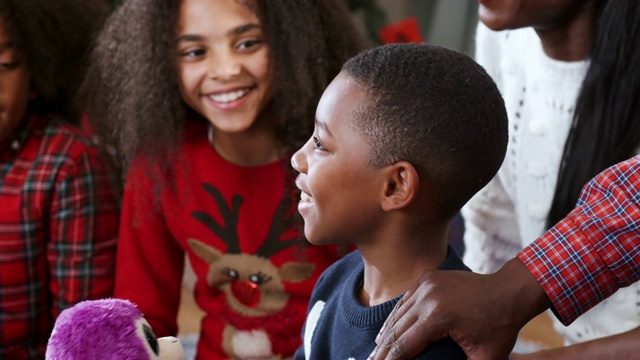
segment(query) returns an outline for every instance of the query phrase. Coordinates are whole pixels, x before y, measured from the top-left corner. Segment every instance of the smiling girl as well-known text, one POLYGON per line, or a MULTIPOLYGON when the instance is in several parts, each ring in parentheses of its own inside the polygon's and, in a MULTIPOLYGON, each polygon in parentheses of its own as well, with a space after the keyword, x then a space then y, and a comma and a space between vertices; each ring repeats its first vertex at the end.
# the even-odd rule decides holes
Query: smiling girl
POLYGON ((119 239, 116 285, 116 296, 135 302, 159 336, 177 333, 176 317, 179 303, 185 251, 197 277, 194 296, 204 315, 197 355, 199 359, 238 358, 274 358, 291 356, 300 343, 299 337, 311 291, 319 274, 341 256, 335 247, 308 247, 294 203, 297 195, 289 162, 292 151, 303 144, 312 131, 314 109, 324 88, 339 71, 343 62, 363 48, 363 41, 353 24, 343 1, 282 0, 278 1, 228 0, 131 0, 118 7, 98 40, 85 87, 89 92, 89 114, 100 137, 116 149, 117 158, 127 173, 119 239))

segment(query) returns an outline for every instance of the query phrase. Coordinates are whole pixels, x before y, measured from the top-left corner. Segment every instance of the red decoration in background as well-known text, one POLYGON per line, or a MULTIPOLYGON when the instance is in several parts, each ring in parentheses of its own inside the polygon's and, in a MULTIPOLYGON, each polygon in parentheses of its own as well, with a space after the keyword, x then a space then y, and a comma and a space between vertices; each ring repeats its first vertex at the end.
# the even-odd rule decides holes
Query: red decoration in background
POLYGON ((382 44, 399 43, 420 43, 424 42, 416 17, 409 17, 398 22, 387 25, 381 28, 379 33, 380 39, 382 44))

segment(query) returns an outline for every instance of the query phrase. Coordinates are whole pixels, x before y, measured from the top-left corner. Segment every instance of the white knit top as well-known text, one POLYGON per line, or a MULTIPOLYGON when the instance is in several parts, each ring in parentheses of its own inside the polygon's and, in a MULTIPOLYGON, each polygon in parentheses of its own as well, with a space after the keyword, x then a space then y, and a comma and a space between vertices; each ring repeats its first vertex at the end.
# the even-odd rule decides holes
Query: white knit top
MULTIPOLYGON (((509 120, 509 142, 506 156, 498 175, 463 208, 462 213, 465 219, 465 249, 464 261, 472 270, 482 273, 493 273, 544 232, 546 220, 554 194, 560 161, 571 124, 576 99, 583 79, 589 65, 588 61, 564 62, 551 59, 543 52, 540 40, 532 28, 495 32, 479 23, 476 36, 476 59, 495 80, 504 98, 509 120)), ((620 291, 582 316, 567 328, 554 318, 556 330, 564 337, 567 344, 584 341, 629 330, 640 325, 640 284, 636 284, 620 291)))

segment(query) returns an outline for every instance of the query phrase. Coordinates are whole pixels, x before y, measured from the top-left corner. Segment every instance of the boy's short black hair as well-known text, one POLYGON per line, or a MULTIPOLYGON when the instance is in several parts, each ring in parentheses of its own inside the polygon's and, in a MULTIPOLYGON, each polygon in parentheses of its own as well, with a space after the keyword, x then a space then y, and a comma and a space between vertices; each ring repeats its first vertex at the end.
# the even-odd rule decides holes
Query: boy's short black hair
POLYGON ((388 165, 403 160, 412 163, 430 190, 431 207, 442 217, 451 217, 479 190, 488 183, 498 170, 504 158, 508 139, 508 122, 503 100, 494 82, 481 66, 468 56, 456 51, 430 44, 392 44, 371 49, 361 53, 344 64, 343 69, 370 97, 368 102, 355 112, 353 126, 371 146, 371 165, 376 167, 388 165))

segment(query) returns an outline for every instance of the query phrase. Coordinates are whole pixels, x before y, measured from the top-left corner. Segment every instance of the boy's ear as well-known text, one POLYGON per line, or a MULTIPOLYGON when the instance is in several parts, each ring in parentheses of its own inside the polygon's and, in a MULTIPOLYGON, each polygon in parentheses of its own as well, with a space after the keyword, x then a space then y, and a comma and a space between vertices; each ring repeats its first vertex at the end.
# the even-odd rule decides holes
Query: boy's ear
POLYGON ((382 202, 382 206, 383 210, 388 211, 400 209, 407 207, 417 196, 420 184, 418 172, 413 165, 405 161, 401 161, 389 166, 385 169, 386 173, 386 179, 384 192, 382 202))

